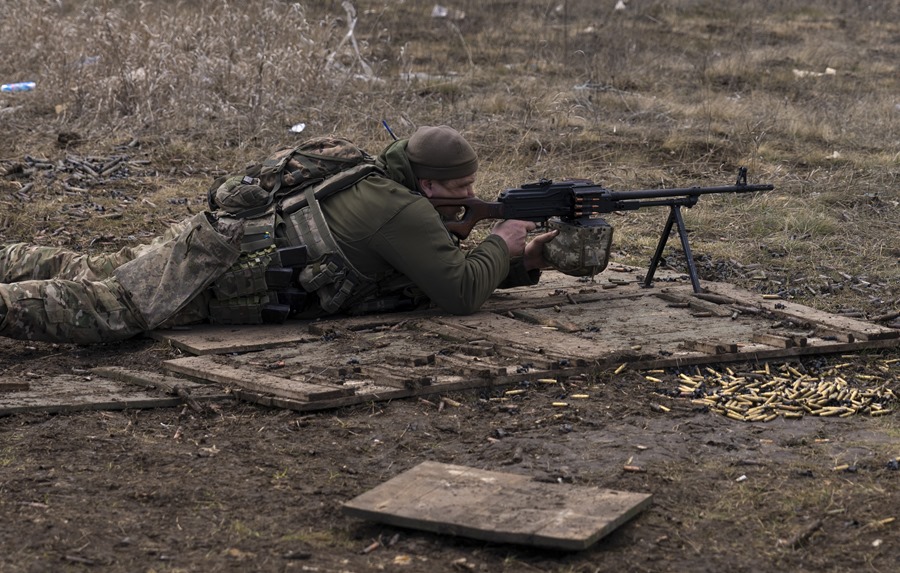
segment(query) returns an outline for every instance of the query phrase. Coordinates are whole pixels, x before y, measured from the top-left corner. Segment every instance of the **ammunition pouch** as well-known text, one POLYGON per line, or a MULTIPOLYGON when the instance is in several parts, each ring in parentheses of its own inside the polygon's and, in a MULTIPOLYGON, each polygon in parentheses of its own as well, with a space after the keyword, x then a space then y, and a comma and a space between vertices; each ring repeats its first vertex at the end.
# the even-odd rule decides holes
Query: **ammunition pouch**
POLYGON ((210 302, 210 322, 221 324, 244 324, 281 323, 302 311, 306 305, 306 293, 293 287, 297 275, 306 262, 306 248, 302 246, 278 248, 272 245, 262 250, 242 253, 237 262, 212 284, 211 289, 215 298, 210 302))
POLYGON ((321 309, 331 314, 345 310, 354 303, 363 299, 375 290, 375 281, 357 271, 345 257, 327 225, 316 194, 320 186, 308 188, 304 193, 305 204, 285 216, 286 230, 290 244, 300 244, 306 247, 310 261, 298 276, 298 283, 308 293, 316 292, 321 309))
POLYGON ((558 230, 559 234, 551 242, 545 243, 543 253, 545 260, 562 273, 572 276, 594 276, 606 268, 609 258, 613 229, 606 221, 600 218, 586 219, 578 219, 572 222, 563 221, 557 218, 551 218, 548 222, 548 229, 558 230))
POLYGON ((320 307, 328 313, 333 314, 344 308, 354 294, 358 293, 364 282, 363 278, 341 258, 332 254, 329 254, 305 267, 299 274, 298 281, 306 292, 315 292, 319 299, 320 307))

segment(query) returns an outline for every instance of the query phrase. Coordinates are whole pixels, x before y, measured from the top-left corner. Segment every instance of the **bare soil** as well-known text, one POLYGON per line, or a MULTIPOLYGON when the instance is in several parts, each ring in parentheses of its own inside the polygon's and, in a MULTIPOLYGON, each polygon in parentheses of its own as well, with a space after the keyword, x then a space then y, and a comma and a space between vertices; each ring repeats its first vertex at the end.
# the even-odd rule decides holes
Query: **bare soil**
MULTIPOLYGON (((760 423, 738 422, 663 395, 638 372, 617 376, 604 372, 566 385, 524 384, 525 393, 506 398, 501 390, 460 392, 448 397, 462 405, 439 407, 441 397, 403 400, 308 414, 227 402, 201 415, 184 408, 139 411, 17 415, 0 419, 0 512, 8 526, 0 531, 1 571, 364 571, 381 569, 415 571, 793 571, 893 570, 900 554, 893 518, 900 501, 898 430, 894 417, 811 418, 760 423), (533 476, 551 488, 580 483, 654 494, 652 507, 584 552, 564 553, 468 540, 381 525, 343 516, 341 504, 426 459, 533 476), (593 398, 561 413, 553 400, 588 391, 593 398), (625 465, 640 466, 642 473, 622 470, 625 465), (668 413, 652 406, 667 403, 668 413)), ((0 341, 6 376, 49 376, 110 364, 153 370, 176 352, 146 339, 89 348, 0 341)), ((862 369, 874 356, 808 359, 808 368, 850 361, 862 369)))

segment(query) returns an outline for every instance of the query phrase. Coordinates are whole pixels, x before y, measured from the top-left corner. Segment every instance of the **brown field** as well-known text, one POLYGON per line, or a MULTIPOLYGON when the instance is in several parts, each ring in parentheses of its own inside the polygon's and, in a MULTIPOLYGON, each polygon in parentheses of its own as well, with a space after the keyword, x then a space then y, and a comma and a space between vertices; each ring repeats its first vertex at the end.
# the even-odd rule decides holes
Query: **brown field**
MULTIPOLYGON (((738 166, 748 166, 751 182, 773 183, 777 190, 753 196, 708 196, 685 214, 702 280, 722 280, 820 309, 900 327, 900 4, 895 1, 631 0, 619 11, 614 0, 447 0, 448 18, 432 17, 435 1, 358 0, 351 34, 349 13, 335 0, 299 2, 83 1, 21 0, 0 5, 0 83, 35 80, 36 90, 0 96, 0 243, 26 241, 95 253, 146 240, 173 222, 204 209, 209 182, 299 138, 335 133, 376 152, 390 141, 382 119, 402 138, 419 126, 448 123, 466 134, 483 160, 478 189, 483 197, 538 178, 587 177, 616 190, 731 184, 738 166)), ((305 415, 238 403, 209 416, 184 415, 179 409, 4 417, 0 427, 0 571, 562 571, 894 571, 900 559, 900 473, 888 463, 900 457, 900 428, 896 415, 745 423, 683 407, 665 414, 649 409, 655 394, 643 376, 597 371, 585 383, 596 398, 562 421, 553 419, 546 388, 519 395, 515 414, 496 409, 486 393, 462 392, 452 397, 463 406, 443 409, 412 400, 305 415), (341 515, 339 504, 426 459, 654 494, 654 504, 639 517, 586 551, 568 554, 457 539, 368 523, 341 515), (624 474, 620 467, 635 456, 648 471, 624 474), (385 546, 363 553, 379 537, 385 546)), ((0 340, 0 377, 47 376, 118 363, 154 370, 176 350, 145 339, 91 348, 0 340)), ((648 209, 607 218, 616 229, 614 262, 646 265, 666 214, 648 209)), ((899 388, 896 351, 805 360, 809 370, 840 367, 899 388)), ((682 270, 683 255, 670 246, 668 264, 682 270)))

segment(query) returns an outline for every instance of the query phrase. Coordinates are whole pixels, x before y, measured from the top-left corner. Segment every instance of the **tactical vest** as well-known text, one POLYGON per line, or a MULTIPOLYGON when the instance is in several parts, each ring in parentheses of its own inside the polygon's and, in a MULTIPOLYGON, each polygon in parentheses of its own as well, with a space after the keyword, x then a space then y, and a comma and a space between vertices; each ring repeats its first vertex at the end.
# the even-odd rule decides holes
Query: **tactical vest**
POLYGON ((244 227, 240 258, 211 287, 213 295, 210 305, 210 322, 224 324, 280 323, 312 306, 317 300, 319 307, 328 314, 339 312, 363 300, 376 290, 374 278, 362 274, 348 261, 331 233, 319 202, 373 174, 384 175, 372 157, 347 140, 338 138, 317 138, 278 152, 261 163, 247 167, 246 174, 217 180, 208 192, 209 207, 222 218, 243 219, 244 227))

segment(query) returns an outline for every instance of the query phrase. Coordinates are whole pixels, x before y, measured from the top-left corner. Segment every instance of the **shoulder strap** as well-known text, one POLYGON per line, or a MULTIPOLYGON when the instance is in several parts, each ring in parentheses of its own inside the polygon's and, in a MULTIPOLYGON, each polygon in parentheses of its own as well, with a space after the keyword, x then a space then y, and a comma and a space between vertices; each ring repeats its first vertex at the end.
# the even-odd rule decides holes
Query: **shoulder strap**
POLYGON ((317 186, 307 188, 306 192, 288 196, 281 201, 281 213, 289 215, 308 205, 308 196, 311 190, 318 201, 324 200, 338 192, 347 189, 371 175, 384 175, 384 171, 375 164, 363 163, 335 175, 321 182, 317 186))

